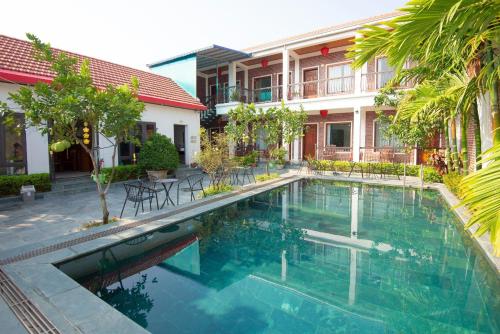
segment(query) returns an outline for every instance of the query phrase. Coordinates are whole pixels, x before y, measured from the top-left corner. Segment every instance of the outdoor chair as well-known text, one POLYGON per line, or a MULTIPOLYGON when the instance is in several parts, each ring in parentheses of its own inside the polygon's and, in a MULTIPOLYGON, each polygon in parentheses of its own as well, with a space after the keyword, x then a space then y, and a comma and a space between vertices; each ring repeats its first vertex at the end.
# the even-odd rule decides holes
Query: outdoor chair
POLYGON ((145 178, 139 179, 139 181, 143 187, 145 192, 148 192, 148 194, 154 196, 156 200, 157 208, 158 211, 160 209, 158 199, 158 193, 164 192, 165 189, 160 184, 155 181, 158 180, 156 177, 148 177, 150 178, 145 178))
POLYGON ((193 174, 188 176, 183 179, 179 180, 177 187, 177 206, 179 203, 179 196, 181 191, 190 192, 191 197, 191 201, 196 200, 195 193, 199 191, 203 191, 202 192, 205 197, 205 191, 203 186, 204 174, 200 173, 201 174, 193 174))
POLYGON ((135 217, 138 213, 139 207, 140 205, 144 213, 144 204, 143 206, 144 201, 149 201, 150 211, 152 208, 151 203, 154 197, 154 195, 148 191, 144 191, 145 189, 142 183, 125 183, 124 186, 126 193, 126 197, 120 214, 120 218, 122 217, 123 213, 125 207, 127 202, 129 201, 134 203, 134 208, 136 208, 135 217))

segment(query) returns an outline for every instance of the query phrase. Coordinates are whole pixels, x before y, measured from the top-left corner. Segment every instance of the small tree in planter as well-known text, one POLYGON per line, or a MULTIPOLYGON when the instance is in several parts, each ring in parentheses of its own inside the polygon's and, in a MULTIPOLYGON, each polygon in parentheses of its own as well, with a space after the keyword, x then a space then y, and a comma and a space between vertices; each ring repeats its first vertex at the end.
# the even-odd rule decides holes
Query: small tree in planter
MULTIPOLYGON (((56 144, 51 147, 55 150, 65 149, 71 142, 80 145, 89 156, 93 167, 93 176, 96 186, 102 211, 102 224, 108 223, 109 213, 106 196, 115 173, 115 161, 118 145, 125 141, 136 141, 130 134, 139 119, 144 109, 144 104, 137 99, 138 83, 137 78, 131 78, 131 84, 116 87, 109 85, 104 88, 98 88, 93 84, 88 60, 84 60, 78 68, 78 59, 62 52, 54 53, 49 44, 42 43, 37 37, 31 34, 26 35, 32 41, 36 60, 50 64, 51 70, 56 74, 50 83, 38 82, 32 87, 23 86, 16 93, 10 93, 10 99, 20 106, 24 112, 26 127, 33 127, 45 135, 50 135, 51 140, 56 144), (89 146, 89 139, 81 136, 80 123, 87 124, 94 134, 100 134, 109 141, 105 145, 112 150, 112 163, 111 172, 107 180, 104 180, 97 154, 102 147, 95 145, 89 146)), ((4 102, 0 107, 0 113, 5 117, 7 124, 14 113, 4 102)))
POLYGON ((176 146, 172 143, 171 139, 164 135, 156 133, 142 145, 139 155, 138 162, 138 166, 141 172, 147 172, 148 176, 161 179, 166 178, 169 173, 173 173, 179 166, 179 158, 176 146))

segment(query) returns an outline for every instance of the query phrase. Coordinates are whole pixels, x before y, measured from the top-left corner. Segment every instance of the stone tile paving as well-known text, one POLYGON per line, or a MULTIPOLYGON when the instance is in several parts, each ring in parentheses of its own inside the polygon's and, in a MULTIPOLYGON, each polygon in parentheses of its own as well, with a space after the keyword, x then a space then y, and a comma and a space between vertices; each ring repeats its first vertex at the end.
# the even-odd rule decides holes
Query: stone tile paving
MULTIPOLYGON (((101 211, 96 193, 90 191, 69 195, 48 196, 29 204, 20 203, 13 206, 0 208, 0 252, 34 243, 38 243, 58 236, 70 234, 81 230, 83 224, 101 218, 101 211)), ((110 189, 107 198, 110 213, 110 217, 119 217, 125 197, 125 191, 123 186, 117 185, 110 189)), ((134 218, 135 212, 132 202, 128 202, 123 213, 123 221, 134 219, 139 219, 151 213, 158 213, 167 212, 175 208, 171 205, 165 205, 164 209, 157 210, 155 201, 153 201, 152 212, 150 212, 148 203, 144 203, 144 213, 139 209, 138 215, 134 218)), ((179 204, 190 202, 190 193, 181 191, 179 204)), ((171 196, 176 203, 176 184, 171 191, 171 196)), ((159 196, 160 207, 165 197, 163 191, 159 196)), ((208 186, 208 176, 204 181, 204 186, 208 186)), ((258 168, 255 173, 259 174, 264 171, 258 168)), ((283 169, 282 173, 287 172, 283 169)))

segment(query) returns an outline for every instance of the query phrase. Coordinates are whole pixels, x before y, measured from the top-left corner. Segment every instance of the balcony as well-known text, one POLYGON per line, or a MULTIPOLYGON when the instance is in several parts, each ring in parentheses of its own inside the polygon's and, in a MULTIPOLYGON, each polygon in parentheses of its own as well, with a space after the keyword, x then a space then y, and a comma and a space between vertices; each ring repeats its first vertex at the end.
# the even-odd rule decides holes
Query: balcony
MULTIPOLYGON (((375 72, 362 74, 361 78, 362 80, 361 88, 362 92, 373 92, 377 91, 385 86, 394 76, 394 71, 386 71, 382 72, 375 72)), ((406 82, 397 86, 396 88, 404 89, 413 87, 413 82, 406 82)))

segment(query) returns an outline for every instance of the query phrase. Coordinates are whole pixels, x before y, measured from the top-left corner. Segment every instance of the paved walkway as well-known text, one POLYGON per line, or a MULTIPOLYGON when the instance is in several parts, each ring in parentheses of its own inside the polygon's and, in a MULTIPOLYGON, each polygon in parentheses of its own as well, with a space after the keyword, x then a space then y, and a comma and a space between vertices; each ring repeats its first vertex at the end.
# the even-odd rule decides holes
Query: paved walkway
MULTIPOLYGON (((20 203, 3 209, 0 206, 0 254, 5 251, 39 242, 79 231, 85 223, 100 219, 102 215, 96 192, 89 191, 70 195, 45 196, 48 197, 29 204, 20 203)), ((107 198, 110 217, 119 217, 125 197, 124 186, 116 185, 110 189, 107 198)), ((151 215, 169 211, 173 209, 173 205, 165 205, 164 209, 157 210, 155 201, 153 201, 153 210, 149 211, 149 204, 144 203, 144 214, 140 209, 136 218, 133 203, 127 203, 123 215, 123 222, 133 219, 139 219, 151 215)), ((179 204, 190 202, 190 193, 181 191, 179 204)), ((171 198, 176 202, 176 184, 171 191, 171 198)), ((159 195, 160 207, 166 197, 162 191, 159 195)), ((260 174, 264 171, 259 167, 254 174, 260 174)), ((209 180, 205 177, 203 186, 208 186, 209 180)))

